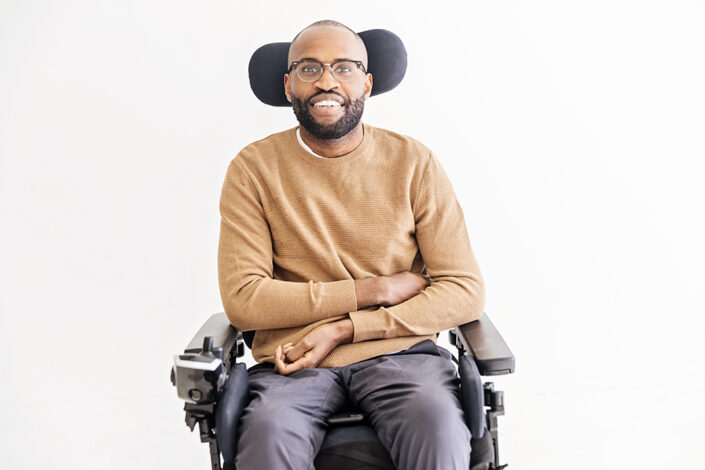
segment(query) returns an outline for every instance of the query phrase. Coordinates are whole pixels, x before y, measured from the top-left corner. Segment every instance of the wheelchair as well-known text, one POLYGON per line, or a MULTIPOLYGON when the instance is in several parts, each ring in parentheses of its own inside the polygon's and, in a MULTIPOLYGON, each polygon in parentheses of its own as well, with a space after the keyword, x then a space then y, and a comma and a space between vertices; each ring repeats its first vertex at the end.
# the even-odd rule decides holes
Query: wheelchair
MULTIPOLYGON (((252 332, 239 333, 229 322, 224 312, 212 315, 202 326, 185 349, 183 354, 175 356, 171 376, 172 384, 176 386, 179 397, 185 400, 186 425, 193 431, 197 425, 201 441, 209 444, 212 470, 233 470, 237 446, 239 418, 248 401, 248 373, 244 363, 236 361, 244 355, 246 342, 251 342, 252 332)), ((487 315, 483 314, 481 318, 449 331, 451 344, 456 346, 461 398, 465 419, 472 436, 471 470, 498 470, 508 466, 499 464, 498 417, 504 414, 504 392, 495 389, 492 382, 482 383, 481 376, 493 376, 514 373, 515 357, 487 315)), ((345 468, 395 470, 391 459, 360 411, 349 409, 328 418, 328 431, 314 463, 317 470, 339 470, 345 468)))
MULTIPOLYGON (((182 354, 175 356, 170 379, 185 403, 185 422, 193 432, 197 425, 201 441, 209 444, 212 470, 234 470, 237 449, 239 417, 248 403, 248 371, 244 363, 237 360, 244 355, 246 345, 251 348, 254 332, 238 332, 230 323, 223 312, 211 316, 195 335, 182 354)), ((471 470, 498 470, 507 466, 500 464, 499 457, 497 418, 505 413, 503 391, 495 390, 493 382, 482 383, 481 377, 514 373, 515 358, 487 315, 450 331, 450 341, 457 349, 457 357, 453 358, 458 366, 460 395, 466 423, 472 435, 471 470)), ((354 409, 348 409, 328 418, 328 430, 314 463, 316 470, 373 469, 395 469, 390 456, 361 412, 354 409)), ((359 33, 368 51, 368 70, 375 78, 372 96, 389 91, 400 83, 405 74, 407 62, 406 51, 400 39, 388 30, 375 29, 359 33)), ((252 56, 249 66, 250 86, 259 100, 271 106, 288 106, 281 79, 287 71, 287 56, 290 42, 263 45, 252 56)))

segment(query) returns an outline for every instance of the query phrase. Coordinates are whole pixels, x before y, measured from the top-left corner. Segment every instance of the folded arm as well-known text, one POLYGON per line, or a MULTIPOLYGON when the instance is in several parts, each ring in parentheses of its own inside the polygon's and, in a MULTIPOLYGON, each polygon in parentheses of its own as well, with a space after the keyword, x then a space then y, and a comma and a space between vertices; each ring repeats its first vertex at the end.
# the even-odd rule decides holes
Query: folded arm
POLYGON ((483 314, 485 293, 484 285, 479 268, 471 248, 463 214, 448 178, 435 156, 431 154, 416 196, 412 202, 416 226, 416 239, 430 279, 430 285, 418 294, 399 304, 349 313, 354 326, 354 342, 404 336, 428 335, 475 320, 483 314))

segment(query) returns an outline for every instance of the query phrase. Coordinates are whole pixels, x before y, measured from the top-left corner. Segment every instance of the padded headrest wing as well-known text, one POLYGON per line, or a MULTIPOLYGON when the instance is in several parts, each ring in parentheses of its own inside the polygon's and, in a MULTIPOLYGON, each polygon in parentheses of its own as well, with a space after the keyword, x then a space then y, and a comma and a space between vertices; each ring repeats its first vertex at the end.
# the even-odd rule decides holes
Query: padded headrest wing
MULTIPOLYGON (((371 95, 377 95, 388 91, 396 87, 402 80, 405 74, 407 66, 407 55, 406 50, 400 38, 393 33, 383 29, 374 29, 359 33, 366 47, 368 55, 368 72, 373 75, 373 86, 371 95)), ((278 42, 265 45, 256 50, 251 57, 249 65, 249 73, 250 85, 257 98, 264 103, 273 106, 290 106, 285 94, 283 84, 283 76, 287 71, 287 59, 290 42, 278 42)))

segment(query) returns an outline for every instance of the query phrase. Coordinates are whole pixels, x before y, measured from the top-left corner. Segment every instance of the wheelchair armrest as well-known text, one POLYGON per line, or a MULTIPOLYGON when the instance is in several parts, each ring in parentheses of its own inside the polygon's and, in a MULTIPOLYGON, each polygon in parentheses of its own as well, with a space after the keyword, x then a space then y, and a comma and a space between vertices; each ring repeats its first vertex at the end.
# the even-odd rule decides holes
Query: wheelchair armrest
POLYGON ((244 345, 241 340, 242 334, 230 324, 225 312, 221 312, 211 315, 208 319, 201 327, 189 343, 184 352, 197 354, 202 351, 204 337, 211 336, 213 339, 213 348, 222 347, 224 352, 224 358, 229 369, 232 358, 241 356, 244 352, 244 345), (235 345, 236 349, 232 349, 235 345))
POLYGON ((241 334, 230 323, 224 312, 212 314, 201 327, 183 352, 188 356, 175 356, 176 365, 172 367, 171 380, 179 392, 179 396, 187 401, 184 407, 186 414, 186 424, 193 430, 198 423, 201 441, 210 443, 212 468, 221 468, 219 452, 223 454, 225 468, 233 468, 238 432, 239 417, 247 402, 248 392, 248 375, 245 363, 236 363, 236 358, 244 354, 244 344, 241 334), (203 353, 204 338, 212 337, 211 353, 203 353), (216 369, 200 367, 204 362, 192 358, 193 353, 199 359, 205 359, 208 366, 215 363, 216 369), (179 364, 180 359, 186 364, 179 364))
POLYGON ((515 357, 485 312, 478 320, 458 326, 455 330, 458 340, 467 353, 473 356, 481 375, 488 376, 509 374, 514 372, 515 366, 515 357))

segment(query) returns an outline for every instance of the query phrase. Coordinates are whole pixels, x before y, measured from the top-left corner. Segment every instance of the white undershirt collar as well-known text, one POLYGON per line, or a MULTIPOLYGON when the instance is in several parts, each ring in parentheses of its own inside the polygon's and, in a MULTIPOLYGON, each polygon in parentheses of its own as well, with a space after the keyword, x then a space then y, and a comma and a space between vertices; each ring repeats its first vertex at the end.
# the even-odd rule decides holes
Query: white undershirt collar
POLYGON ((300 127, 297 127, 296 131, 296 135, 299 142, 304 149, 312 155, 319 158, 327 158, 313 152, 309 146, 302 140, 300 133, 300 127))

